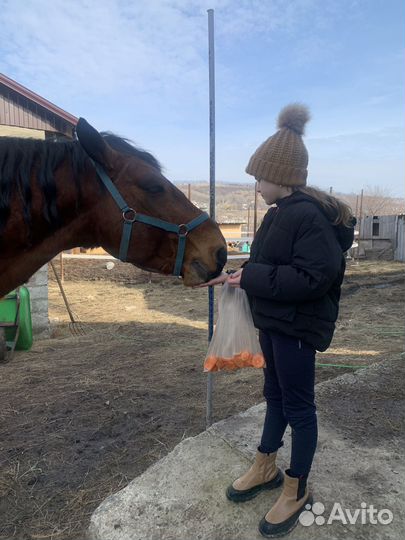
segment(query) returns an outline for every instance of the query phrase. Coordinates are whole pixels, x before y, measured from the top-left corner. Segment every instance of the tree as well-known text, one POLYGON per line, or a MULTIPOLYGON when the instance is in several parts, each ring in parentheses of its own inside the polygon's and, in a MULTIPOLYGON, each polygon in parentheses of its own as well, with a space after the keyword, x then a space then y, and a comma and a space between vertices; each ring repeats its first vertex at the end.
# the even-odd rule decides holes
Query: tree
POLYGON ((363 210, 362 212, 363 216, 374 216, 385 215, 390 214, 390 208, 393 202, 390 189, 386 187, 376 186, 367 186, 364 191, 363 198, 363 210))

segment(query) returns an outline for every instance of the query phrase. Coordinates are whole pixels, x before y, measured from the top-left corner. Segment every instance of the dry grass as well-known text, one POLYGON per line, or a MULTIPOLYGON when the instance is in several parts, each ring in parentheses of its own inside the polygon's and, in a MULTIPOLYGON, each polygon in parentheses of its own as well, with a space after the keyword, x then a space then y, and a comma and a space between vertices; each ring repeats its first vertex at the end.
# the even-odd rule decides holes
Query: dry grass
MULTIPOLYGON (((11 363, 2 367, 0 421, 1 470, 0 475, 0 539, 82 539, 91 513, 105 497, 121 488, 186 437, 195 435, 205 429, 206 376, 201 370, 207 343, 207 291, 183 289, 179 280, 154 276, 152 285, 148 283, 148 276, 117 264, 114 273, 108 272, 100 261, 84 266, 66 264, 66 292, 74 310, 86 328, 86 336, 72 337, 68 327, 68 318, 55 282, 50 282, 50 310, 53 332, 52 339, 36 343, 30 352, 17 354, 11 363)), ((331 348, 318 356, 318 363, 363 366, 402 354, 404 333, 403 322, 404 264, 384 263, 349 265, 336 332, 331 348), (386 288, 374 288, 375 284, 397 283, 386 288)), ((262 401, 262 375, 260 370, 249 369, 233 373, 218 373, 214 383, 214 422, 262 401)), ((317 382, 351 369, 328 366, 317 368, 317 382)))

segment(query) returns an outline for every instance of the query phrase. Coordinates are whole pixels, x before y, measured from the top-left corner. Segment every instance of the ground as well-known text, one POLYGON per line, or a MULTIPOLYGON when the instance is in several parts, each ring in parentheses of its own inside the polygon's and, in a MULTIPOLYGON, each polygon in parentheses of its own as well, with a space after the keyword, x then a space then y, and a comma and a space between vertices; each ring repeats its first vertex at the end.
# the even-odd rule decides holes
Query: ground
MULTIPOLYGON (((207 289, 185 289, 179 279, 154 276, 149 284, 149 275, 118 262, 112 270, 106 270, 106 261, 70 261, 65 262, 65 290, 73 311, 81 323, 71 326, 56 282, 51 279, 49 292, 52 338, 35 342, 32 351, 16 353, 11 363, 0 366, 0 460, 0 539, 83 539, 92 512, 106 496, 117 491, 176 446, 183 439, 205 430, 207 375, 201 370, 207 345, 207 289)), ((317 383, 358 367, 401 356, 403 345, 404 264, 390 262, 362 262, 348 264, 336 334, 329 350, 317 356, 317 383)), ((235 414, 262 401, 262 370, 247 369, 232 373, 215 373, 213 393, 213 422, 235 414)), ((379 418, 377 424, 369 427, 370 411, 356 407, 356 394, 341 410, 345 423, 365 426, 384 445, 384 431, 393 429, 379 418)), ((402 385, 388 385, 390 402, 395 407, 397 392, 402 385)), ((403 427, 404 417, 398 417, 397 430, 403 427)), ((379 406, 370 390, 370 401, 379 406)))

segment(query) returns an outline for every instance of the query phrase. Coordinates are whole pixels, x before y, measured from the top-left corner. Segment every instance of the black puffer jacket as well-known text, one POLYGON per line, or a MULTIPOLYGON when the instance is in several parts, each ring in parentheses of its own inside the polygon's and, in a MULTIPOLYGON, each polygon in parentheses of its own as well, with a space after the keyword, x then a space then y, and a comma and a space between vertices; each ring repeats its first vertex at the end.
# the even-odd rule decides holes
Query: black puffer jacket
POLYGON ((297 190, 291 195, 277 201, 277 206, 270 208, 265 216, 252 244, 250 258, 244 266, 240 286, 247 292, 254 322, 256 327, 263 330, 270 329, 300 338, 312 345, 319 351, 325 351, 331 343, 337 318, 342 283, 345 270, 345 261, 344 252, 350 248, 353 242, 355 219, 352 220, 353 227, 333 226, 335 216, 327 214, 315 199, 297 190))

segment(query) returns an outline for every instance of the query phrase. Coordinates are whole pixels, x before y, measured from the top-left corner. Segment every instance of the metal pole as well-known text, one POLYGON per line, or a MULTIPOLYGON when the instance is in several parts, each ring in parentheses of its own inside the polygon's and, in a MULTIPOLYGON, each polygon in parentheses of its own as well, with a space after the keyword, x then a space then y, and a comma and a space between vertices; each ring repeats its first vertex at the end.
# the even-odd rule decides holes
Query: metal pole
POLYGON ((360 246, 360 240, 362 236, 363 223, 362 223, 363 203, 363 189, 361 190, 360 201, 359 218, 358 225, 358 229, 359 233, 357 239, 358 244, 357 253, 357 262, 359 262, 360 246))
POLYGON ((254 214, 253 233, 253 237, 255 236, 257 228, 257 185, 258 185, 256 181, 255 183, 255 187, 254 206, 254 214))
MULTIPOLYGON (((208 9, 208 35, 209 57, 209 125, 210 147, 210 185, 209 189, 210 199, 210 217, 215 220, 215 67, 214 44, 214 9, 208 9)), ((212 402, 213 380, 213 374, 208 371, 207 378, 207 392, 206 415, 206 427, 208 428, 212 423, 212 402)), ((214 320, 214 289, 211 285, 208 289, 209 318, 208 325, 208 341, 210 342, 213 334, 214 320)))
POLYGON ((360 203, 359 220, 359 239, 362 233, 362 222, 363 204, 363 188, 361 191, 360 199, 360 203))
POLYGON ((188 187, 188 199, 191 200, 191 185, 189 182, 188 187))
MULTIPOLYGON (((359 197, 357 194, 356 199, 355 215, 354 216, 356 220, 356 224, 354 228, 355 232, 359 226, 358 209, 359 211, 359 197)), ((359 239, 357 236, 357 248, 354 248, 353 255, 353 257, 356 261, 356 265, 358 265, 359 257, 359 239), (355 253, 357 254, 355 257, 355 253)), ((356 240, 356 235, 354 238, 355 242, 356 240)))

